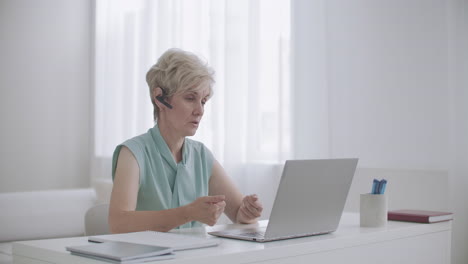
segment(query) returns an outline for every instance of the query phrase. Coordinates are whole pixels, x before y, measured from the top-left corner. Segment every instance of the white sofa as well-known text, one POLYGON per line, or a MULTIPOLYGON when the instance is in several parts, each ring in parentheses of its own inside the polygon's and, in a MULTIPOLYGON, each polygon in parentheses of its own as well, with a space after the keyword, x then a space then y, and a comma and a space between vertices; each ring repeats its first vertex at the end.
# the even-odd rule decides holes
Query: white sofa
POLYGON ((84 218, 87 210, 97 204, 108 203, 113 183, 109 180, 98 180, 93 182, 93 188, 53 190, 21 192, 0 193, 0 264, 11 263, 11 242, 15 241, 41 239, 77 236, 83 236, 85 233, 85 227, 84 218))
POLYGON ((38 239, 73 236, 80 236, 84 234, 84 225, 83 218, 87 210, 96 203, 95 189, 89 188, 87 189, 55 190, 45 191, 18 192, 8 193, 0 193, 0 206, 2 213, 0 220, 0 242, 38 239))

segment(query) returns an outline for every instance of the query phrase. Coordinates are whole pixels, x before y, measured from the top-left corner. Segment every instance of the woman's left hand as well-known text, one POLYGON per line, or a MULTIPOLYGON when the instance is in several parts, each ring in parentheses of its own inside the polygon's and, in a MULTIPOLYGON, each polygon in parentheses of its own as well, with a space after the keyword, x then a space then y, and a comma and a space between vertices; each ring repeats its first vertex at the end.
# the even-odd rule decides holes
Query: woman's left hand
POLYGON ((252 223, 256 222, 259 217, 260 217, 263 210, 263 206, 259 200, 257 195, 255 194, 251 194, 253 195, 248 195, 244 197, 241 204, 239 208, 238 214, 237 216, 238 222, 243 223, 252 223))

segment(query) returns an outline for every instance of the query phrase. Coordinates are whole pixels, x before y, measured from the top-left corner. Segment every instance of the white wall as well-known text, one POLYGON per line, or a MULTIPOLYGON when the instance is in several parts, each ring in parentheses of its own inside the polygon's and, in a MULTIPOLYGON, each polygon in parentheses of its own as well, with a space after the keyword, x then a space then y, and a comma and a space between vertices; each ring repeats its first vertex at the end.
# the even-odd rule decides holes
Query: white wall
POLYGON ((91 57, 91 0, 64 1, 58 0, 43 0, 39 1, 21 0, 1 0, 0 5, 0 116, 1 123, 0 138, 0 192, 83 187, 89 186, 89 132, 91 101, 90 73, 91 57))
POLYGON ((297 6, 304 6, 297 9, 293 23, 298 29, 292 31, 295 38, 293 45, 294 62, 293 79, 296 94, 294 103, 297 116, 295 124, 295 152, 298 157, 313 156, 360 157, 360 166, 384 168, 447 169, 448 163, 448 106, 448 90, 447 29, 446 2, 438 0, 400 1, 372 1, 364 0, 348 1, 330 0, 326 1, 292 1, 297 6))
MULTIPOLYGON (((292 33, 293 72, 292 77, 296 100, 294 108, 295 115, 294 151, 297 158, 331 157, 360 157, 359 169, 355 179, 394 176, 394 189, 388 191, 393 195, 406 195, 408 204, 426 209, 447 209, 455 212, 455 220, 453 224, 452 263, 468 263, 466 248, 468 241, 468 209, 466 205, 468 194, 464 189, 468 186, 468 106, 468 77, 467 63, 468 5, 466 0, 355 0, 351 1, 329 0, 294 0, 292 11, 293 24, 292 33), (411 188, 418 188, 413 176, 424 179, 426 190, 438 191, 437 195, 440 199, 436 205, 408 192, 411 188)), ((400 197, 390 199, 391 204, 401 206, 406 204, 400 197)), ((363 183, 359 183, 354 189, 362 192, 363 183)), ((356 199, 349 203, 348 208, 355 208, 356 199)))
POLYGON ((356 1, 345 1, 333 0, 327 2, 327 30, 328 78, 331 137, 331 154, 338 157, 355 156, 360 158, 360 166, 366 167, 416 169, 447 169, 448 161, 448 91, 447 87, 448 69, 448 54, 446 2, 438 0, 356 1))

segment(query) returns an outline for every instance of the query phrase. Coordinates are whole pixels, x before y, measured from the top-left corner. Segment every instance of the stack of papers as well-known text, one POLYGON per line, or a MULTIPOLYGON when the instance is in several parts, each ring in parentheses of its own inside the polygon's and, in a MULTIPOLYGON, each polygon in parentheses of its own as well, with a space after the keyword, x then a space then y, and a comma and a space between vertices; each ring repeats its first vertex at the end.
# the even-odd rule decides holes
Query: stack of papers
POLYGON ((71 252, 74 255, 95 259, 108 262, 117 263, 128 264, 159 260, 169 259, 174 258, 173 249, 169 247, 164 247, 116 241, 107 241, 109 242, 98 243, 94 243, 87 245, 66 247, 66 250, 71 252))
POLYGON ((193 249, 216 246, 220 244, 220 240, 213 238, 207 238, 191 236, 173 233, 168 233, 152 231, 143 231, 139 232, 135 232, 118 234, 102 235, 89 237, 88 240, 91 242, 96 242, 117 241, 150 245, 156 246, 167 247, 173 248, 174 251, 193 249))

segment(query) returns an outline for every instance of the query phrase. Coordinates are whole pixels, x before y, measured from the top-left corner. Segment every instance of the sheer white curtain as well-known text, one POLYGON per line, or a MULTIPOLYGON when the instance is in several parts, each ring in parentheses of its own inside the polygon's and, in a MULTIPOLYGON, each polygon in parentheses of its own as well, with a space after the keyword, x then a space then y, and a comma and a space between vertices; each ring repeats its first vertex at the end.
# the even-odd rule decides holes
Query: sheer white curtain
POLYGON ((95 73, 95 111, 93 176, 98 177, 110 177, 110 159, 115 146, 127 139, 145 132, 153 125, 152 110, 145 75, 149 68, 166 49, 176 47, 194 52, 205 59, 216 70, 214 95, 206 106, 205 115, 194 139, 201 141, 208 147, 231 175, 241 173, 239 169, 253 163, 278 163, 290 156, 290 82, 289 77, 290 5, 289 0, 146 0, 96 0, 95 73))

